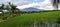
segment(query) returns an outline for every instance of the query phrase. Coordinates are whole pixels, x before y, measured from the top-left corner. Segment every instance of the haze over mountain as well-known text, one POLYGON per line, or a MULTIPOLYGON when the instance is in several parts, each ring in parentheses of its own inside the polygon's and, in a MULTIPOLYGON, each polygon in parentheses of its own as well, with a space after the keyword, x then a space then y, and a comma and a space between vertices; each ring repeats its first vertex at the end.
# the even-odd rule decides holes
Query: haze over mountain
POLYGON ((25 8, 20 11, 24 11, 27 12, 36 11, 45 11, 42 9, 35 8, 33 7, 28 7, 30 8, 25 8))

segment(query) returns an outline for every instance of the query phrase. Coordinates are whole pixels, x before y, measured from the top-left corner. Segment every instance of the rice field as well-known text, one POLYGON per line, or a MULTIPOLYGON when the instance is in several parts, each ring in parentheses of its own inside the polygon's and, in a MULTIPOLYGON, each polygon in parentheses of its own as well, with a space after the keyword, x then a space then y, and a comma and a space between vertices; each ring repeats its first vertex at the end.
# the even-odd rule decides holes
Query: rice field
POLYGON ((20 15, 15 17, 15 18, 2 22, 0 22, 0 27, 16 27, 23 26, 24 27, 24 25, 31 25, 35 22, 38 23, 42 23, 40 22, 45 23, 57 23, 55 22, 59 19, 57 18, 60 18, 60 11, 54 11, 50 12, 47 12, 37 13, 25 14, 20 15))

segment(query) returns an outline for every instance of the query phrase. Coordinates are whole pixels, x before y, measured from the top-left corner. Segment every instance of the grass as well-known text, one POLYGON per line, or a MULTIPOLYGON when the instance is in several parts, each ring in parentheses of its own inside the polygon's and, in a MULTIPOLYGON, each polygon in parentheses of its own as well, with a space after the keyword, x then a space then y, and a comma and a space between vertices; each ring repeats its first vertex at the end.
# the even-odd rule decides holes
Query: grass
POLYGON ((25 14, 18 16, 17 15, 14 19, 8 20, 4 22, 0 22, 0 27, 15 27, 19 25, 26 25, 31 24, 35 22, 41 22, 42 21, 44 23, 55 23, 56 22, 59 17, 60 19, 60 11, 55 11, 51 12, 47 12, 37 13, 25 14))

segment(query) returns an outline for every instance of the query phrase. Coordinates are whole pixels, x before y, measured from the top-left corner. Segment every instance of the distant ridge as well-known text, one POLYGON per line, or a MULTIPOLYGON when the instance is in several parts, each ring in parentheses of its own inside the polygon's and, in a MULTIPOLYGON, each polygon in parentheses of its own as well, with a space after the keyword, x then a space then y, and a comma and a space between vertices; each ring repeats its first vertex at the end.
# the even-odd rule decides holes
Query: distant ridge
POLYGON ((20 11, 24 11, 29 12, 34 11, 45 11, 42 9, 35 8, 33 7, 28 7, 30 8, 25 8, 20 11))

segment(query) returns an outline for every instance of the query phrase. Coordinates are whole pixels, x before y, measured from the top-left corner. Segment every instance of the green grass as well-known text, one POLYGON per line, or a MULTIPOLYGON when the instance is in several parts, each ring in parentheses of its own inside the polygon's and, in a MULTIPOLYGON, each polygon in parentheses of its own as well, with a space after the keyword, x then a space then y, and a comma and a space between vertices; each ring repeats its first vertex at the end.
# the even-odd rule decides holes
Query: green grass
POLYGON ((0 22, 0 27, 15 27, 19 25, 22 25, 27 24, 25 25, 31 24, 35 22, 41 22, 42 21, 44 23, 55 23, 56 22, 59 17, 60 19, 60 11, 54 11, 52 12, 47 12, 37 13, 25 14, 15 17, 14 19, 8 20, 4 22, 0 22))

